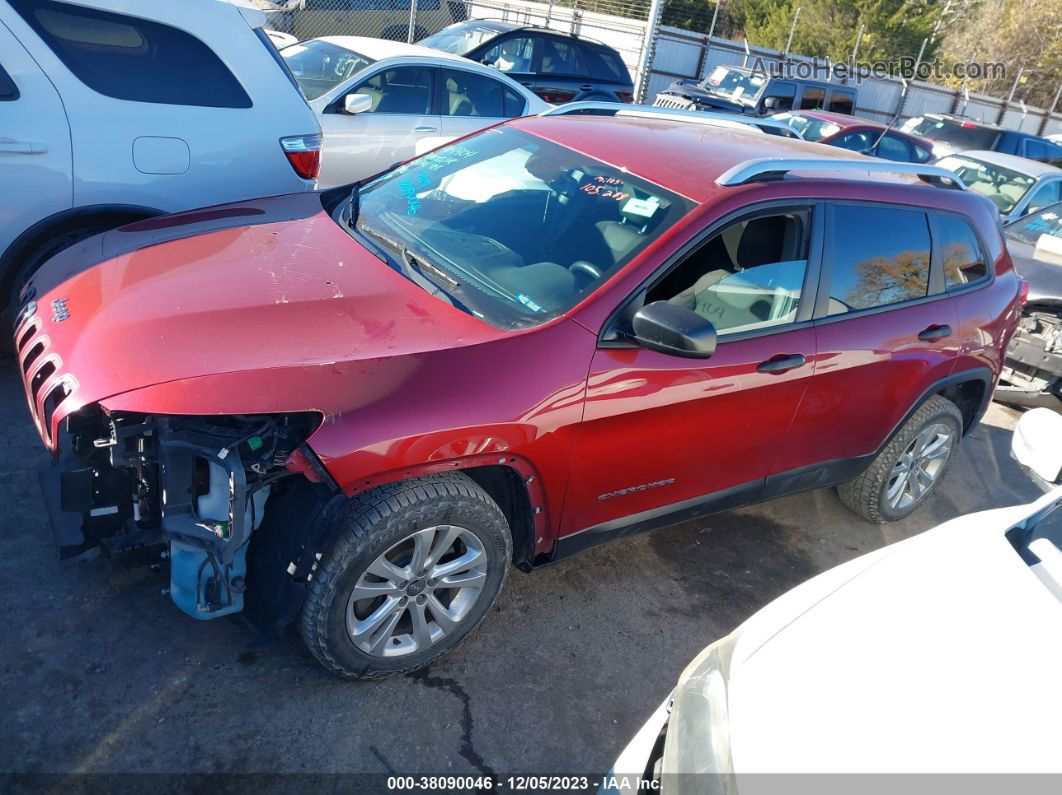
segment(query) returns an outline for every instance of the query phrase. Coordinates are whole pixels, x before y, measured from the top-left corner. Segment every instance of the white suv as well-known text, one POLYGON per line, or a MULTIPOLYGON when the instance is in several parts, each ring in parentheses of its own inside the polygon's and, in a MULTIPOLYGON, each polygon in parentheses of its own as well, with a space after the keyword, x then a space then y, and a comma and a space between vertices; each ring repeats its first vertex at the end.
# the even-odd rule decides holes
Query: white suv
POLYGON ((264 30, 264 15, 253 8, 220 0, 62 0, 0 0, 0 311, 32 272, 57 251, 96 233, 154 215, 246 198, 314 190, 319 165, 320 125, 264 30))

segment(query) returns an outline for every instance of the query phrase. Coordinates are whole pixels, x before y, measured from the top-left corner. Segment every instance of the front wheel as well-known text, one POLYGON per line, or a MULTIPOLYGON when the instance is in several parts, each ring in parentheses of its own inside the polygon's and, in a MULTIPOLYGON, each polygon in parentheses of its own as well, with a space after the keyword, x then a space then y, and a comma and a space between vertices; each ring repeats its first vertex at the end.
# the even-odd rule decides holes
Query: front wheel
POLYGON ((309 586, 299 623, 300 635, 319 662, 334 673, 350 678, 378 678, 410 672, 427 665, 454 648, 478 626, 501 592, 513 552, 509 527, 497 503, 471 479, 462 473, 448 473, 383 485, 352 500, 351 510, 341 519, 331 548, 325 553, 309 586))
POLYGON ((963 419, 958 407, 948 399, 938 395, 930 398, 914 413, 860 476, 839 486, 837 490, 841 500, 846 506, 870 521, 880 523, 901 520, 919 507, 943 478, 953 452, 962 435, 963 419))

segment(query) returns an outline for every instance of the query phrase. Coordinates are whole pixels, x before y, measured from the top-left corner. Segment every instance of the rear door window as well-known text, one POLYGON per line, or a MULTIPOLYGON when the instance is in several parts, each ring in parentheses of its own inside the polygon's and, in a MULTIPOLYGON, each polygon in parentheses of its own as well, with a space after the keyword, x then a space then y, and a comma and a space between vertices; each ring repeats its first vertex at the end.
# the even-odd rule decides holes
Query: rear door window
POLYGON ((545 75, 558 75, 582 77, 590 78, 590 72, 578 46, 574 43, 551 37, 543 37, 537 45, 541 53, 539 72, 545 75))
POLYGON ((215 53, 196 37, 175 27, 127 15, 112 13, 52 0, 11 0, 11 4, 70 71, 88 87, 104 95, 118 99, 152 103, 225 108, 248 108, 253 104, 242 86, 215 53))
POLYGON ((779 82, 772 82, 768 87, 764 95, 764 107, 775 112, 781 112, 791 110, 795 101, 796 87, 793 83, 779 82), (775 101, 768 105, 767 100, 772 97, 775 101))
POLYGON ((827 231, 827 254, 825 258, 829 273, 829 297, 827 315, 835 315, 862 311, 922 298, 928 294, 931 242, 926 214, 920 211, 887 208, 871 205, 842 205, 832 206, 827 231))
POLYGON ((447 116, 480 117, 490 117, 497 118, 521 115, 526 102, 500 81, 486 76, 462 70, 441 70, 440 90, 442 95, 442 115, 447 116))
POLYGON ((945 215, 934 215, 932 219, 934 240, 939 252, 943 266, 946 286, 950 290, 958 289, 985 279, 988 274, 988 262, 977 236, 968 223, 957 217, 945 215))
POLYGON ((882 137, 875 153, 878 157, 888 160, 899 162, 911 162, 913 158, 909 145, 905 140, 893 135, 887 134, 882 137))
POLYGON ((356 93, 367 95, 373 100, 369 112, 414 115, 423 115, 431 113, 432 99, 432 91, 431 70, 419 67, 399 67, 378 72, 356 88, 356 93))
POLYGON ((799 108, 803 110, 809 110, 822 109, 825 104, 826 89, 812 86, 805 86, 802 93, 799 108))

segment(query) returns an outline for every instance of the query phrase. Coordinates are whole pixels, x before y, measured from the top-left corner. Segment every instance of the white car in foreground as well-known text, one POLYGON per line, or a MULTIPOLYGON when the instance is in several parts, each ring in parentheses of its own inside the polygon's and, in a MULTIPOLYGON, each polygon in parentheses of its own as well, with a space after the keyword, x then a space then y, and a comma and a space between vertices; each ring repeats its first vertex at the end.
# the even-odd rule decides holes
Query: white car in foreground
POLYGON ((0 309, 16 303, 20 287, 43 262, 62 249, 98 233, 151 216, 256 197, 314 190, 321 137, 319 121, 297 88, 264 29, 265 15, 249 6, 214 0, 93 0, 89 2, 58 2, 54 0, 0 0, 0 309))
MULTIPOLYGON (((1009 773, 1062 772, 1062 492, 1060 486, 1033 503, 963 516, 823 573, 772 602, 729 635, 709 646, 685 669, 676 688, 616 760, 610 791, 634 792, 648 787, 671 793, 791 791, 799 779, 751 774, 1009 773)), ((1036 408, 1021 417, 1013 438, 1013 455, 1042 478, 1057 483, 1062 475, 1062 414, 1036 408)), ((862 785, 844 778, 832 780, 835 791, 862 791, 862 785)), ((914 782, 894 784, 898 792, 914 782)))
POLYGON ((510 118, 538 113, 551 107, 525 87, 496 70, 455 55, 401 42, 350 36, 331 36, 304 41, 280 51, 312 108, 320 117, 324 135, 320 186, 331 187, 363 179, 426 150, 510 118))

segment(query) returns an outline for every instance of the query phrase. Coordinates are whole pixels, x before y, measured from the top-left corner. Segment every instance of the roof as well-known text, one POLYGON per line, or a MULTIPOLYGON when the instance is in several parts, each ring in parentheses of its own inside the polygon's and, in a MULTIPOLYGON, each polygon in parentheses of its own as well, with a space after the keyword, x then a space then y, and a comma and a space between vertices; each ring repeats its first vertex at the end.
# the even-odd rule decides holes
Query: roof
POLYGON ((821 110, 791 110, 785 112, 795 115, 805 116, 832 123, 842 128, 846 128, 858 126, 881 130, 885 129, 886 125, 875 121, 851 115, 821 110))
POLYGON ((1002 167, 1029 176, 1037 178, 1050 175, 1062 175, 1062 169, 1043 162, 1028 159, 1023 157, 986 150, 968 150, 955 153, 946 157, 964 157, 980 161, 987 164, 1002 167))
POLYGON ((422 56, 445 60, 468 61, 462 56, 418 45, 376 38, 353 36, 324 36, 317 39, 346 49, 376 61, 391 57, 414 56, 422 56))
MULTIPOLYGON (((757 158, 776 157, 878 161, 845 149, 774 136, 766 136, 757 130, 734 129, 679 122, 672 119, 654 119, 639 117, 612 117, 589 115, 527 117, 511 121, 510 125, 616 166, 697 202, 703 202, 723 191, 733 191, 737 188, 722 188, 715 183, 716 178, 737 164, 757 158)), ((910 178, 877 175, 866 179, 877 182, 890 181, 900 185, 910 183, 910 178)))

